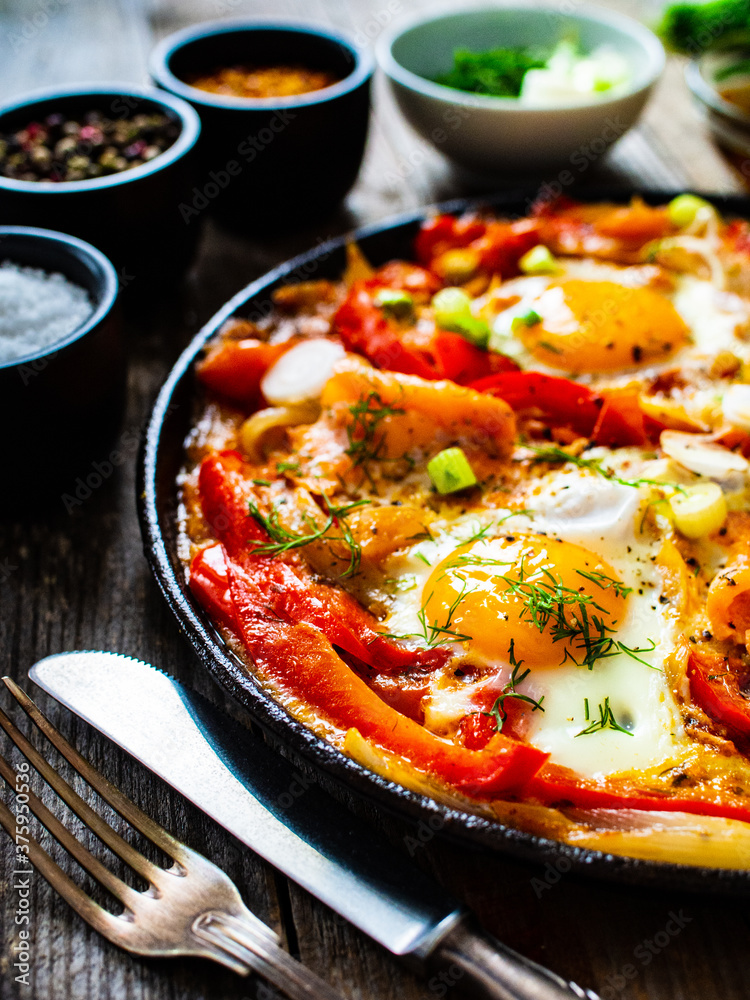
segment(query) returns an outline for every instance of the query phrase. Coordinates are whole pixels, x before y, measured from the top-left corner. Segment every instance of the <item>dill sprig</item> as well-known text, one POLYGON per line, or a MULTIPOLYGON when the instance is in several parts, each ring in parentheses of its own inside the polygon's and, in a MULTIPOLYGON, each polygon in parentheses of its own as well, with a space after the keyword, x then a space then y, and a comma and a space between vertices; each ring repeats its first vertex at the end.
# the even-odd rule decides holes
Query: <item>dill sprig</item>
MULTIPOLYGON (((625 728, 617 721, 615 717, 609 701, 609 697, 605 697, 604 702, 598 705, 599 714, 599 718, 590 722, 589 726, 577 733, 576 737, 590 734, 607 729, 610 729, 631 736, 635 735, 625 728)), ((584 699, 585 715, 585 719, 589 720, 589 710, 588 699, 584 699)))
POLYGON ((467 583, 464 579, 462 588, 448 609, 445 622, 441 625, 436 618, 430 623, 427 618, 426 609, 434 594, 430 594, 417 616, 422 628, 421 632, 411 637, 422 639, 429 648, 453 642, 471 641, 472 637, 457 631, 452 627, 454 616, 464 598, 467 588, 467 583))
POLYGON ((531 516, 536 512, 532 509, 523 508, 516 511, 512 511, 500 518, 487 524, 465 539, 461 539, 461 544, 464 545, 472 544, 478 541, 483 541, 490 537, 490 533, 493 529, 502 525, 509 519, 513 517, 522 515, 531 516))
POLYGON ((384 419, 390 416, 405 414, 404 409, 385 403, 377 391, 373 390, 368 395, 349 407, 349 411, 353 419, 346 429, 349 444, 345 452, 352 460, 354 466, 367 466, 371 461, 383 461, 382 451, 385 445, 385 434, 379 434, 378 429, 384 419))
POLYGON ((465 596, 467 588, 467 581, 462 579, 462 586, 461 590, 447 610, 445 621, 441 624, 436 617, 431 623, 427 617, 427 608, 435 592, 430 593, 417 615, 421 628, 420 632, 400 634, 385 634, 385 638, 400 640, 419 639, 430 648, 454 642, 471 641, 472 636, 458 632, 453 626, 453 619, 459 607, 465 596))
POLYGON ((603 589, 612 589, 617 597, 625 597, 633 592, 633 588, 625 586, 623 583, 610 577, 603 573, 596 571, 589 572, 582 570, 576 570, 577 574, 583 577, 603 589))
MULTIPOLYGON (((609 614, 608 610, 596 602, 593 596, 567 586, 546 567, 533 573, 538 579, 530 579, 526 572, 525 562, 523 556, 518 565, 517 576, 492 571, 492 577, 504 582, 509 593, 522 602, 519 618, 530 622, 540 633, 549 630, 553 643, 565 642, 569 645, 565 650, 562 663, 569 661, 592 670, 598 660, 623 653, 649 666, 638 654, 650 652, 656 647, 652 639, 650 648, 630 647, 613 637, 614 627, 606 623, 603 616, 609 614), (571 645, 583 658, 577 659, 570 649, 571 645)), ((452 572, 466 583, 460 571, 470 565, 489 568, 512 565, 514 562, 480 556, 474 553, 459 553, 445 568, 445 575, 452 572)), ((598 571, 587 576, 585 571, 580 573, 601 589, 613 588, 620 596, 625 596, 632 589, 598 571)))
POLYGON ((517 688, 526 678, 530 672, 529 668, 519 673, 524 660, 516 660, 513 639, 511 639, 508 652, 509 658, 509 663, 512 668, 511 678, 504 686, 501 693, 497 698, 489 712, 483 713, 493 718, 495 722, 497 732, 501 732, 504 724, 507 719, 507 711, 505 707, 506 700, 510 698, 525 702, 531 706, 533 711, 544 711, 543 705, 544 695, 539 701, 530 696, 518 692, 517 688))
POLYGON ((647 478, 628 479, 618 476, 596 459, 573 455, 561 448, 554 446, 539 447, 527 446, 535 453, 534 462, 542 462, 571 463, 580 468, 595 472, 607 480, 626 486, 637 488, 645 485, 652 486, 662 489, 669 489, 685 494, 685 490, 682 486, 672 483, 667 483, 647 478))
POLYGON ((248 503, 249 513, 271 538, 270 542, 260 544, 252 549, 252 554, 267 555, 278 555, 303 547, 323 538, 335 524, 341 529, 341 536, 329 536, 326 541, 342 541, 349 550, 349 564, 341 578, 350 577, 358 571, 361 560, 361 546, 354 538, 346 521, 347 515, 353 510, 369 503, 369 500, 360 500, 342 505, 333 505, 326 494, 322 495, 327 515, 325 522, 319 527, 311 515, 304 513, 303 520, 309 531, 295 534, 280 523, 278 505, 273 506, 268 517, 262 514, 253 500, 248 503))

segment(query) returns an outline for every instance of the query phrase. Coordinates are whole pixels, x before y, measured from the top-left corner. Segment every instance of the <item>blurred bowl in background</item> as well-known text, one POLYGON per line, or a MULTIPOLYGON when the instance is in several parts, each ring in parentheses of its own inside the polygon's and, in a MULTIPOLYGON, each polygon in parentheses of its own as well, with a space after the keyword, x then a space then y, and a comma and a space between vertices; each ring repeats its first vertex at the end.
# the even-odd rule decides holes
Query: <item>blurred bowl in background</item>
POLYGON ((128 294, 168 288, 182 273, 192 258, 201 227, 187 225, 179 207, 190 199, 195 177, 195 149, 200 131, 200 121, 194 110, 182 100, 154 89, 113 83, 98 86, 60 87, 38 91, 0 105, 0 133, 12 133, 56 113, 75 120, 94 110, 114 119, 125 119, 140 113, 160 112, 180 124, 180 133, 172 145, 150 161, 127 170, 95 178, 53 183, 0 177, 0 220, 6 224, 43 227, 74 235, 94 245, 111 259, 128 294))
POLYGON ((575 155, 597 158, 635 123, 663 69, 665 60, 663 47, 654 34, 637 21, 605 9, 577 5, 575 13, 562 13, 558 7, 529 3, 513 3, 422 15, 383 34, 377 44, 377 58, 403 115, 420 136, 458 166, 487 173, 526 168, 559 167, 567 163, 575 165, 575 155), (484 52, 495 47, 554 47, 566 34, 576 36, 584 52, 611 45, 629 62, 633 76, 622 92, 594 95, 570 106, 534 107, 520 103, 518 98, 499 97, 461 91, 432 81, 452 68, 455 48, 484 52))
MULTIPOLYGON (((750 50, 746 48, 728 48, 709 52, 689 62, 685 71, 686 81, 716 141, 726 150, 742 158, 750 158, 750 50)), ((743 174, 746 180, 750 174, 750 160, 745 160, 743 174)), ((743 162, 741 158, 737 165, 740 170, 743 162)))
POLYGON ((0 497, 0 508, 18 510, 44 503, 61 502, 61 492, 68 484, 75 502, 76 477, 83 476, 84 492, 93 488, 85 485, 85 477, 95 475, 101 484, 103 468, 97 471, 92 463, 110 462, 110 442, 120 423, 125 398, 126 360, 117 304, 118 278, 112 263, 96 248, 74 237, 40 228, 0 226, 0 261, 59 274, 87 292, 93 308, 89 317, 55 342, 41 349, 31 346, 28 352, 9 361, 0 361, 0 426, 5 428, 3 447, 4 488, 0 497))
POLYGON ((201 172, 187 215, 207 209, 229 228, 249 232, 306 224, 334 212, 354 183, 362 161, 369 120, 370 83, 375 64, 371 55, 344 32, 310 24, 261 20, 221 21, 200 24, 166 37, 154 50, 150 63, 152 79, 160 87, 189 102, 201 114, 202 132, 199 145, 201 172), (204 91, 185 82, 196 75, 236 65, 301 65, 310 70, 327 70, 340 79, 331 86, 295 96, 259 98, 236 97, 204 91))

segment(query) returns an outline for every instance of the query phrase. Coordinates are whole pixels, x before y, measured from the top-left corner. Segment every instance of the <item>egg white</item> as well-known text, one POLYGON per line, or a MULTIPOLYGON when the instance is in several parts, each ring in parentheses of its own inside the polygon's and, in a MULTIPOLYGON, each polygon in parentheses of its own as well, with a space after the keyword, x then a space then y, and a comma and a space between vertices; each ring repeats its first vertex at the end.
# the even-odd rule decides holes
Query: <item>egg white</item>
MULTIPOLYGON (((671 301, 688 328, 690 342, 678 350, 667 360, 659 364, 624 367, 614 372, 588 374, 584 371, 575 374, 583 380, 612 382, 619 372, 631 374, 684 365, 690 360, 713 357, 720 351, 732 351, 744 361, 750 362, 750 346, 745 340, 750 320, 750 303, 741 296, 721 290, 712 281, 689 274, 673 274, 674 290, 658 289, 659 293, 671 301)), ((525 276, 509 280, 475 302, 475 312, 489 321, 491 331, 490 348, 513 358, 524 369, 529 368, 551 374, 566 375, 566 371, 540 362, 512 332, 513 319, 527 315, 539 295, 549 287, 566 278, 588 281, 607 281, 633 288, 645 285, 647 271, 641 266, 622 266, 590 259, 559 258, 560 273, 548 276, 539 275, 525 276), (520 301, 504 309, 505 302, 518 295, 520 301)))
MULTIPOLYGON (((613 637, 636 652, 637 659, 623 652, 597 661, 591 670, 568 663, 533 669, 518 690, 543 703, 544 711, 533 711, 527 740, 551 754, 551 760, 590 777, 646 768, 671 761, 685 737, 677 706, 661 665, 677 641, 676 625, 666 604, 661 602, 661 580, 655 563, 659 540, 640 531, 644 508, 651 491, 618 484, 579 469, 554 471, 529 484, 527 502, 530 513, 516 513, 504 508, 461 515, 431 524, 432 537, 391 558, 386 574, 396 581, 393 608, 384 630, 399 635, 420 634, 419 611, 428 599, 427 585, 434 566, 483 528, 487 539, 513 531, 542 533, 583 546, 605 559, 632 592, 626 599, 627 612, 613 637), (627 734, 608 728, 580 735, 598 717, 607 697, 614 716, 627 734)), ((456 676, 452 667, 436 675, 423 705, 427 727, 440 734, 448 734, 466 714, 478 711, 474 697, 480 684, 487 684, 487 667, 491 667, 494 689, 499 693, 511 674, 506 650, 498 650, 497 660, 486 664, 480 679, 470 673, 456 676)), ((479 661, 470 644, 451 646, 456 655, 475 662, 479 661)), ((523 649, 515 649, 518 660, 523 658, 523 649)))

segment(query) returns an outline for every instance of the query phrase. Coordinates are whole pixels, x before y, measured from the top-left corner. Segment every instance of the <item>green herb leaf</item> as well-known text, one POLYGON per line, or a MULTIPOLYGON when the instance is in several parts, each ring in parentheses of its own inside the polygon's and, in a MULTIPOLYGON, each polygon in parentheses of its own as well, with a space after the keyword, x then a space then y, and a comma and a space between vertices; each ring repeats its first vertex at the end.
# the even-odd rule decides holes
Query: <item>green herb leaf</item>
POLYGON ((526 678, 530 672, 528 668, 522 672, 519 672, 524 660, 516 660, 513 640, 512 638, 508 649, 509 663, 512 669, 511 679, 505 684, 501 693, 497 698, 489 712, 483 713, 491 717, 495 720, 497 732, 501 732, 504 724, 507 719, 507 711, 505 707, 506 700, 512 698, 526 703, 532 706, 532 711, 545 711, 543 707, 544 696, 538 700, 519 692, 517 688, 526 678))
MULTIPOLYGON (((576 734, 576 738, 583 735, 588 735, 602 730, 609 729, 631 736, 635 735, 618 723, 615 717, 609 702, 609 697, 606 697, 603 703, 598 704, 599 718, 592 721, 589 726, 585 728, 576 734)), ((585 719, 589 720, 589 712, 588 699, 584 699, 585 715, 585 719)))
POLYGON ((353 537, 350 529, 346 522, 347 515, 353 510, 370 503, 370 500, 362 500, 338 506, 332 505, 327 495, 323 493, 323 500, 328 514, 322 526, 317 526, 312 517, 306 514, 304 519, 310 530, 306 533, 291 532, 280 523, 278 505, 274 505, 268 517, 264 516, 253 501, 248 502, 249 513, 271 538, 270 542, 257 545, 251 550, 252 554, 267 555, 279 555, 304 546, 323 538, 335 523, 342 531, 341 536, 327 538, 327 541, 343 541, 350 551, 349 565, 341 578, 352 576, 358 571, 361 559, 361 547, 353 537))

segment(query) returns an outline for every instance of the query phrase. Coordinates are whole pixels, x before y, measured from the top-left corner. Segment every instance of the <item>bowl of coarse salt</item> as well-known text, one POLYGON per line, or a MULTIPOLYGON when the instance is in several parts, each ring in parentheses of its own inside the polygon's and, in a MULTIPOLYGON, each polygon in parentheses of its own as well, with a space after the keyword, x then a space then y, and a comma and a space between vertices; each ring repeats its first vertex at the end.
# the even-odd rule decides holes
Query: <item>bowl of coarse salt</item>
MULTIPOLYGON (((90 497, 95 466, 110 467, 111 438, 120 421, 124 400, 126 368, 124 345, 117 307, 118 278, 112 263, 96 248, 74 237, 38 228, 0 226, 0 426, 4 428, 3 457, 5 487, 0 496, 0 504, 5 510, 58 501, 63 510, 66 492, 75 496, 75 490, 90 497)), ((97 474, 97 486, 104 480, 101 472, 97 474)))

